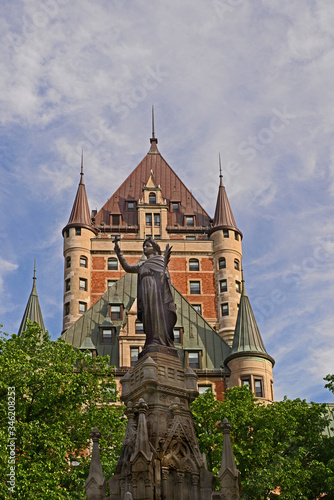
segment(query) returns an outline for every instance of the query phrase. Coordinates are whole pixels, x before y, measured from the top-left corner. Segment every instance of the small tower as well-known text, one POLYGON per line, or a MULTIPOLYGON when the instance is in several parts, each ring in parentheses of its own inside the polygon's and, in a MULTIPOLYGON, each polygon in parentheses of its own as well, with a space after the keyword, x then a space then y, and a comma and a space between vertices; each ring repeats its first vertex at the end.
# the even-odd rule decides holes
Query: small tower
POLYGON ((32 322, 37 322, 40 326, 42 330, 42 333, 45 333, 45 328, 41 309, 37 293, 36 286, 36 262, 35 260, 34 268, 33 285, 31 293, 29 297, 27 305, 22 319, 20 327, 18 332, 18 336, 21 336, 24 331, 26 330, 27 326, 27 321, 29 320, 32 322))
POLYGON ((90 252, 91 246, 91 238, 96 235, 96 231, 92 225, 87 197, 83 177, 83 156, 82 154, 80 180, 76 196, 68 223, 64 228, 62 232, 64 240, 64 300, 63 323, 63 332, 70 327, 90 306, 90 288, 91 256, 90 252))
POLYGON ((231 375, 229 383, 230 387, 246 385, 250 387, 256 397, 265 402, 270 402, 274 401, 273 388, 273 376, 272 369, 275 363, 274 359, 267 353, 247 295, 245 289, 244 282, 242 279, 242 292, 231 354, 226 358, 225 363, 231 370, 231 375))
POLYGON ((217 331, 228 344, 232 345, 241 291, 241 267, 242 251, 241 244, 242 234, 236 225, 223 182, 220 157, 219 155, 220 171, 220 182, 215 213, 213 221, 213 226, 209 233, 210 238, 213 242, 213 253, 217 314, 217 331))

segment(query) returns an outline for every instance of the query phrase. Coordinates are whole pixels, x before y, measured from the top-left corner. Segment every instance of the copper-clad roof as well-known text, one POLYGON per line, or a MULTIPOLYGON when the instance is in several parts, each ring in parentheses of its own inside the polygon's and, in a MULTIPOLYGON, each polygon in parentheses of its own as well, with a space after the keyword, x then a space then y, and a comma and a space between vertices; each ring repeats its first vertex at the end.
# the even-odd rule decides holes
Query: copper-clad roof
POLYGON ((43 319, 40 305, 36 289, 36 264, 34 270, 33 285, 31 293, 29 297, 27 305, 22 319, 20 327, 18 332, 18 336, 21 336, 23 332, 27 330, 27 324, 28 320, 32 322, 37 322, 41 327, 43 332, 45 332, 45 328, 43 319))
POLYGON ((227 362, 231 359, 239 356, 248 355, 253 355, 263 357, 269 360, 274 364, 274 360, 267 353, 248 297, 245 290, 244 281, 242 281, 242 291, 238 314, 236 324, 232 348, 231 352, 226 361, 227 362))
POLYGON ((125 202, 133 200, 137 201, 143 197, 143 188, 150 177, 152 170, 155 181, 161 188, 162 196, 168 203, 173 202, 180 202, 179 212, 175 212, 169 211, 167 225, 172 226, 177 225, 184 226, 184 215, 194 214, 196 217, 195 222, 196 226, 210 226, 210 217, 197 201, 192 194, 165 160, 160 153, 157 147, 157 139, 153 136, 150 141, 151 145, 149 152, 95 216, 95 221, 96 225, 103 223, 108 226, 110 222, 110 214, 122 212, 122 225, 137 225, 137 211, 129 212, 125 202))
POLYGON ((92 224, 89 207, 85 186, 83 179, 84 174, 83 171, 83 158, 82 156, 81 167, 80 180, 78 188, 72 209, 69 220, 63 231, 68 228, 75 226, 86 227, 90 229, 95 232, 94 227, 93 229, 92 224))

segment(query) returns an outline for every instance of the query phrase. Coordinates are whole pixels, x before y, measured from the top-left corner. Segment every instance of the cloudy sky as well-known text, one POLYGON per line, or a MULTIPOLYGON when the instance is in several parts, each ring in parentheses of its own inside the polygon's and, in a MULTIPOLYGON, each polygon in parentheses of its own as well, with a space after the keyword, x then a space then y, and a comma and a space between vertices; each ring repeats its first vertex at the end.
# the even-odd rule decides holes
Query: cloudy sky
POLYGON ((218 153, 221 152, 224 181, 237 224, 243 235, 245 285, 268 352, 275 358, 275 399, 300 397, 319 402, 333 400, 333 395, 323 388, 325 374, 334 372, 333 292, 334 264, 333 206, 334 186, 333 156, 334 4, 331 0, 260 1, 232 0, 137 1, 3 0, 0 24, 1 182, 0 321, 5 332, 17 332, 31 289, 34 262, 37 258, 37 287, 46 326, 55 339, 60 333, 62 325, 63 267, 61 229, 66 225, 79 181, 81 148, 85 156, 85 181, 91 209, 99 209, 148 151, 151 132, 151 104, 155 105, 156 128, 160 152, 212 217, 218 186, 218 153))

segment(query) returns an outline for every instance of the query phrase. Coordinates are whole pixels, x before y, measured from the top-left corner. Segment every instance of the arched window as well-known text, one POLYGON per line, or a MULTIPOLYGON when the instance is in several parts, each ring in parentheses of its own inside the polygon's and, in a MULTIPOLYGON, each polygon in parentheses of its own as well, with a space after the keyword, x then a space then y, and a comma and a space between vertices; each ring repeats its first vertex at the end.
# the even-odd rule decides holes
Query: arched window
POLYGON ((156 194, 152 192, 150 193, 149 194, 149 204, 156 204, 156 194))
POLYGON ((223 269, 226 268, 226 261, 225 257, 223 257, 219 259, 219 269, 223 269))
POLYGON ((189 264, 189 271, 199 271, 199 260, 197 259, 190 259, 189 264))
POLYGON ((84 256, 80 256, 80 267, 86 267, 87 269, 88 263, 88 259, 84 256))
POLYGON ((234 268, 237 270, 241 269, 240 268, 240 264, 238 259, 234 259, 234 268))
POLYGON ((108 270, 118 270, 118 262, 117 258, 111 257, 112 258, 108 258, 108 270))

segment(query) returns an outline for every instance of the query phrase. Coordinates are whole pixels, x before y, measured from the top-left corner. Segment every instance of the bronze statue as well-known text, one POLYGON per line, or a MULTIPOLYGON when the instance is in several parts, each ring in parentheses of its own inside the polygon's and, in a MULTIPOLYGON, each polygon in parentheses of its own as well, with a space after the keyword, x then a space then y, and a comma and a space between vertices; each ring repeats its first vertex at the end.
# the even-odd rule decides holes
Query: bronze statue
POLYGON ((141 262, 133 266, 129 265, 122 253, 118 244, 118 238, 114 238, 115 250, 121 265, 126 272, 138 274, 137 291, 137 314, 138 318, 143 324, 143 328, 146 335, 146 340, 144 348, 155 344, 172 347, 174 338, 173 329, 176 322, 176 311, 170 277, 167 266, 171 252, 171 248, 167 244, 165 254, 165 258, 161 257, 160 245, 150 237, 146 238, 143 244, 143 251, 148 260, 141 262))

